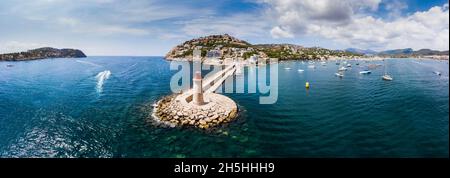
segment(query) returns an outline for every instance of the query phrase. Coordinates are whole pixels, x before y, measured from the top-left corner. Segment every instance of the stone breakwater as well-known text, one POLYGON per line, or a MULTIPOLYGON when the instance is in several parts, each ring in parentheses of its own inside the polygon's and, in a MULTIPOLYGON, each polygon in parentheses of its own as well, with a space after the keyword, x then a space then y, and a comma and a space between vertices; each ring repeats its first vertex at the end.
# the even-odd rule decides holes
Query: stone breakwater
POLYGON ((232 121, 237 117, 238 108, 235 102, 229 98, 225 96, 213 93, 203 94, 206 102, 204 105, 195 105, 184 100, 180 100, 180 95, 173 95, 167 96, 160 100, 154 107, 152 117, 158 122, 173 127, 193 127, 202 129, 206 129, 218 126, 225 123, 232 121))

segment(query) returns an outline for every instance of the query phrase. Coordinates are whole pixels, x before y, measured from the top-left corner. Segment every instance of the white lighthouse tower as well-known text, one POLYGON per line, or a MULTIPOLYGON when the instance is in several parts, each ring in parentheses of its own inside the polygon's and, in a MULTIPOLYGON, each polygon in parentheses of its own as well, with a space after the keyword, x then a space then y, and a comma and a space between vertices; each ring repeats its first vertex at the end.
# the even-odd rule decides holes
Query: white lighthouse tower
POLYGON ((193 92, 194 90, 193 99, 193 104, 198 105, 203 105, 204 103, 203 95, 202 84, 202 79, 200 71, 197 71, 194 76, 193 79, 193 92))

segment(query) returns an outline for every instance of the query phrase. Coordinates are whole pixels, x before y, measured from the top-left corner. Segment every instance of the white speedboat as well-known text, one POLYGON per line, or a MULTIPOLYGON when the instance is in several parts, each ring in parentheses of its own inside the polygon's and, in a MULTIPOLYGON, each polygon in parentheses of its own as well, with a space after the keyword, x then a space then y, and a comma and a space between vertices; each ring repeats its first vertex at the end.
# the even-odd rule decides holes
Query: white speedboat
POLYGON ((393 79, 391 76, 386 74, 387 75, 383 75, 382 78, 384 80, 388 81, 392 81, 393 79))
POLYGON ((439 76, 441 76, 441 72, 437 71, 434 71, 433 73, 439 76))
POLYGON ((297 71, 301 73, 305 71, 303 69, 300 69, 297 71))
POLYGON ((340 72, 336 73, 335 72, 335 76, 340 77, 340 78, 344 77, 344 74, 340 72))
POLYGON ((341 67, 337 70, 342 71, 346 71, 348 69, 345 67, 341 67))
POLYGON ((315 65, 309 65, 308 68, 312 68, 312 69, 316 68, 315 65))
POLYGON ((361 74, 370 74, 372 72, 369 70, 364 70, 359 72, 361 74))
POLYGON ((347 68, 348 68, 353 66, 351 64, 347 64, 347 68))
POLYGON ((287 67, 286 66, 285 70, 291 70, 291 68, 287 67))
POLYGON ((389 75, 388 74, 386 69, 387 67, 385 60, 383 60, 384 66, 384 75, 382 76, 382 80, 390 81, 394 80, 392 79, 394 78, 389 75))

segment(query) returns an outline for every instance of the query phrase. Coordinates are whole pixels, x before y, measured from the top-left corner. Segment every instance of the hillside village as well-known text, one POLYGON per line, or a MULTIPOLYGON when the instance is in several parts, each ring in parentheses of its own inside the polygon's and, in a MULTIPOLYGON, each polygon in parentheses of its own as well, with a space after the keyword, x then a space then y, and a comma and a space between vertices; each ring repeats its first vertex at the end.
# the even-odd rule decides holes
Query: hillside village
POLYGON ((308 48, 302 46, 290 44, 261 44, 253 45, 245 41, 238 39, 227 34, 222 35, 213 35, 190 40, 183 43, 175 47, 166 54, 165 58, 168 60, 186 60, 190 61, 193 60, 193 51, 196 49, 201 51, 202 60, 211 60, 224 61, 236 59, 247 60, 251 60, 275 58, 279 60, 289 60, 293 59, 312 60, 322 60, 342 58, 349 58, 360 57, 363 55, 354 53, 327 49, 318 47, 308 48))

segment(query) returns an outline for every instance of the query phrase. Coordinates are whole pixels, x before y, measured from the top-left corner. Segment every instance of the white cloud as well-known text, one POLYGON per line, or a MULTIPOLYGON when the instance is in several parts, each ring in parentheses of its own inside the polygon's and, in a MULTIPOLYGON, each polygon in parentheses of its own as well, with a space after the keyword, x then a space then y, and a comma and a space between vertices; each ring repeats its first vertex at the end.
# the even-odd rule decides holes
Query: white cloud
POLYGON ((57 24, 62 25, 60 26, 70 27, 69 29, 73 32, 79 33, 83 33, 99 35, 103 36, 108 35, 119 35, 123 34, 132 35, 147 35, 151 33, 147 30, 138 28, 132 28, 122 25, 117 25, 101 24, 89 22, 83 22, 80 20, 74 18, 62 17, 57 19, 57 24))
POLYGON ((330 0, 306 0, 302 1, 288 0, 261 0, 265 3, 270 5, 268 12, 276 21, 272 29, 271 33, 274 38, 291 38, 305 36, 318 35, 339 42, 344 45, 362 48, 369 48, 381 50, 395 48, 404 48, 411 47, 415 49, 428 48, 443 50, 449 50, 449 16, 448 3, 440 7, 435 7, 423 12, 417 12, 411 15, 404 17, 399 16, 398 11, 407 7, 401 5, 400 9, 387 8, 398 17, 389 20, 378 18, 368 15, 379 8, 380 0, 343 0, 338 2, 330 0))
POLYGON ((401 17, 403 11, 407 9, 408 8, 408 4, 405 1, 401 0, 387 0, 389 1, 385 3, 386 5, 386 10, 389 11, 388 16, 390 18, 397 18, 401 17))
POLYGON ((54 29, 55 25, 59 25, 60 29, 56 30, 98 35, 148 35, 153 31, 157 31, 161 26, 154 25, 150 24, 157 21, 181 18, 187 18, 198 14, 207 15, 213 13, 209 9, 203 8, 193 8, 182 6, 186 3, 169 3, 157 0, 139 1, 99 0, 81 0, 74 3, 68 0, 37 0, 28 2, 24 1, 14 2, 4 13, 19 20, 25 20, 37 22, 44 26, 50 27, 54 29))
POLYGON ((293 34, 288 31, 285 30, 281 27, 277 26, 273 28, 270 33, 274 38, 293 38, 294 36, 293 34))
POLYGON ((199 18, 187 21, 181 22, 180 25, 182 25, 182 31, 187 35, 196 37, 214 34, 229 34, 238 37, 242 38, 249 37, 259 37, 263 34, 268 34, 267 29, 270 29, 270 23, 267 23, 266 19, 260 16, 251 14, 235 14, 235 15, 224 17, 209 17, 199 18))

